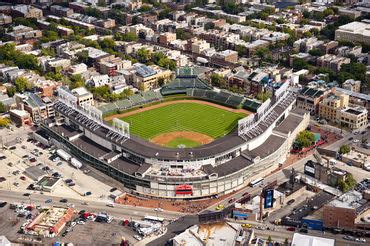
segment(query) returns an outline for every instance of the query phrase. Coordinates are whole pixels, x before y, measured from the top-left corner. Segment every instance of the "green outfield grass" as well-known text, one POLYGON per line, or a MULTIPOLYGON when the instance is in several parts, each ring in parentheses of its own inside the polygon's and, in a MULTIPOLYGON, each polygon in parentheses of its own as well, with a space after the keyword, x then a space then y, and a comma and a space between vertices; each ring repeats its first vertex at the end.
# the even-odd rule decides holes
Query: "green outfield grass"
MULTIPOLYGON (((207 105, 194 103, 181 103, 177 104, 168 105, 121 118, 130 124, 130 132, 145 139, 150 139, 160 134, 169 132, 180 131, 189 131, 202 133, 214 138, 218 138, 227 134, 235 128, 238 120, 246 116, 245 114, 232 112, 207 105)), ((175 145, 183 144, 179 142, 175 145)))

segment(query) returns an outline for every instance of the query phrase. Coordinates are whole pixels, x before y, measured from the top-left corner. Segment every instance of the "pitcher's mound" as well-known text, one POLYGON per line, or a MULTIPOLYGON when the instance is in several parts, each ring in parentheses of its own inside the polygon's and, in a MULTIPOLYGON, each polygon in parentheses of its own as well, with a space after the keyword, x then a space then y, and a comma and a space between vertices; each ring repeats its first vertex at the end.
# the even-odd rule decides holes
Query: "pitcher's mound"
POLYGON ((164 133, 156 136, 150 140, 153 143, 164 146, 172 148, 190 148, 195 147, 209 143, 215 140, 211 137, 201 133, 184 131, 178 131, 174 132, 164 133))

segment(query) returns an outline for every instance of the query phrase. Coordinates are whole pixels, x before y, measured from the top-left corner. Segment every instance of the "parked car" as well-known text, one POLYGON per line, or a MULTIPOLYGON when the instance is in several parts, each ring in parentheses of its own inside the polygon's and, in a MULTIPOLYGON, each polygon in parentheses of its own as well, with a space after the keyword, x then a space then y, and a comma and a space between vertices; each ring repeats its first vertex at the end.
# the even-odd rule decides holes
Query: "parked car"
POLYGON ((23 196, 26 196, 28 197, 32 194, 28 193, 24 193, 23 196))
POLYGON ((136 240, 141 241, 142 239, 143 238, 138 235, 135 235, 133 236, 136 240))
POLYGON ((117 190, 117 188, 113 187, 115 188, 110 189, 110 192, 113 192, 117 190))
POLYGON ((294 227, 289 227, 288 226, 287 231, 295 231, 297 229, 294 227))
POLYGON ((26 177, 25 176, 21 176, 20 179, 24 181, 26 180, 26 177))
POLYGON ((294 203, 295 201, 295 199, 292 199, 288 201, 287 204, 288 205, 290 205, 294 203))
POLYGON ((47 203, 51 203, 52 201, 52 199, 48 199, 44 202, 47 203))
POLYGON ((356 239, 354 237, 347 235, 345 235, 344 237, 343 235, 343 239, 351 241, 354 241, 356 239))
POLYGON ((64 198, 60 200, 60 202, 65 203, 69 202, 68 201, 68 200, 64 198))

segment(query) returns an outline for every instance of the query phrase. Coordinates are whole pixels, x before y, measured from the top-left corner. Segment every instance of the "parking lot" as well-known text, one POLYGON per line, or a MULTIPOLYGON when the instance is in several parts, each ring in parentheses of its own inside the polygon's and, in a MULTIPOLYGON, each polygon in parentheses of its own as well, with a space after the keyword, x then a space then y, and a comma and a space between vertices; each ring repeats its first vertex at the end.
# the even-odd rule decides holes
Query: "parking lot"
MULTIPOLYGON (((0 183, 0 189, 5 189, 26 192, 29 185, 35 181, 25 175, 24 172, 27 167, 38 166, 44 170, 46 175, 51 175, 56 173, 60 174, 63 181, 59 183, 57 187, 51 192, 51 195, 68 197, 73 198, 78 198, 86 200, 93 200, 110 201, 108 197, 112 188, 112 187, 96 179, 96 175, 94 171, 87 174, 82 171, 75 168, 65 161, 61 159, 57 161, 53 161, 49 159, 52 154, 49 148, 41 148, 39 144, 36 142, 27 141, 28 137, 27 131, 23 135, 17 134, 17 136, 21 141, 13 144, 15 146, 9 149, 0 150, 7 159, 1 160, 2 166, 0 170, 0 177, 4 177, 0 183), (73 180, 74 186, 68 186, 64 181, 68 179, 73 180), (89 196, 82 196, 88 192, 89 196), (93 188, 91 184, 94 184, 93 188)), ((1 129, 0 134, 11 134, 8 129, 1 129)), ((88 167, 84 167, 83 170, 88 169, 88 167)))

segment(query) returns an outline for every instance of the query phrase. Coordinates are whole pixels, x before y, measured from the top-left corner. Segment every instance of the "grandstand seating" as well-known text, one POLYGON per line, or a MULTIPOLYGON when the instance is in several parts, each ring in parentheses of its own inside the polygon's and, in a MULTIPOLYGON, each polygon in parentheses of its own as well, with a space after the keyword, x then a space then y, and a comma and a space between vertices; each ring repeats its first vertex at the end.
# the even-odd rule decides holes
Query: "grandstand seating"
POLYGON ((104 113, 102 114, 106 114, 128 109, 148 103, 162 100, 162 96, 161 93, 152 91, 147 91, 149 92, 142 92, 138 94, 135 94, 126 99, 117 101, 112 103, 106 104, 98 108, 104 113))
POLYGON ((224 91, 218 92, 210 90, 198 89, 192 88, 194 89, 188 89, 187 91, 187 95, 199 98, 217 103, 235 108, 239 108, 242 104, 244 100, 244 97, 233 94, 229 92, 224 91))

